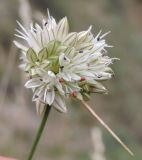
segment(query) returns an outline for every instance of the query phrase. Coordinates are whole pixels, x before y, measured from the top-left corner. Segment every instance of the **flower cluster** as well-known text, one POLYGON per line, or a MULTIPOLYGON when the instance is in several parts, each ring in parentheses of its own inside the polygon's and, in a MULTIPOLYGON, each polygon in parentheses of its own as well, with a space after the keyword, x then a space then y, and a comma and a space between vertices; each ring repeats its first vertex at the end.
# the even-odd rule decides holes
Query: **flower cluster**
POLYGON ((115 58, 111 58, 107 56, 106 48, 111 46, 107 45, 105 40, 103 38, 110 32, 101 35, 101 30, 95 37, 91 32, 91 25, 88 30, 80 32, 69 32, 69 27, 67 18, 65 17, 57 23, 53 17, 48 13, 48 21, 43 20, 41 27, 37 22, 34 26, 32 23, 30 29, 26 30, 19 22, 18 23, 22 31, 16 29, 17 33, 16 36, 20 38, 25 40, 26 43, 24 45, 14 40, 15 45, 22 50, 21 57, 22 63, 20 66, 23 70, 29 74, 30 79, 26 82, 25 87, 33 89, 33 101, 37 101, 44 104, 52 105, 61 112, 66 112, 65 97, 72 97, 76 98, 80 100, 88 100, 91 93, 105 93, 107 92, 106 88, 100 82, 111 78, 113 74, 112 70, 109 66, 115 58))

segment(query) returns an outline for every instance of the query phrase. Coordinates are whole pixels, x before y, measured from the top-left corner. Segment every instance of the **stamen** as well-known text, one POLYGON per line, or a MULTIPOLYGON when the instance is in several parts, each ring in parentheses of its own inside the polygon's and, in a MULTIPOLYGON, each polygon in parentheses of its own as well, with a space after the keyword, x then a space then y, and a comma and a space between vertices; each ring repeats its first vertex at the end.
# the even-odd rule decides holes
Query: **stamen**
POLYGON ((103 57, 106 56, 107 56, 107 54, 105 50, 102 50, 101 53, 103 57))

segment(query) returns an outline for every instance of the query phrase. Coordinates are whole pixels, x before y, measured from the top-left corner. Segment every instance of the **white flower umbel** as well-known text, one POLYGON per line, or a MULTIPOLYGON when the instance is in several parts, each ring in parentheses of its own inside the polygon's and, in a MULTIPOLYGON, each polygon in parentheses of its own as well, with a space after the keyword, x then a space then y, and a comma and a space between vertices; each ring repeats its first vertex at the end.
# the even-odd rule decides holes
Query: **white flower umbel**
POLYGON ((48 11, 48 19, 42 21, 41 27, 37 22, 34 26, 32 23, 30 29, 26 29, 18 22, 17 22, 21 29, 21 31, 16 28, 17 34, 14 34, 19 38, 23 39, 26 43, 23 44, 17 41, 14 41, 15 45, 22 50, 21 57, 22 62, 20 66, 23 70, 29 74, 30 80, 24 85, 28 88, 32 88, 33 92, 33 101, 39 101, 46 104, 52 105, 62 112, 66 112, 66 108, 64 100, 67 97, 75 97, 81 100, 87 100, 92 92, 102 93, 106 93, 107 91, 101 83, 102 80, 106 80, 112 78, 113 72, 109 66, 115 58, 109 58, 106 53, 106 48, 111 46, 107 45, 103 38, 110 32, 101 35, 101 31, 96 37, 91 32, 92 27, 90 26, 88 30, 77 33, 78 32, 73 32, 69 33, 69 25, 66 16, 57 23, 54 18, 50 16, 48 11))
POLYGON ((51 106, 54 106, 58 111, 63 112, 67 111, 65 103, 65 99, 72 97, 81 100, 82 103, 95 118, 102 124, 123 147, 132 155, 134 154, 131 151, 119 138, 105 123, 90 107, 85 101, 90 99, 90 93, 107 93, 107 89, 103 86, 101 82, 105 80, 111 79, 113 72, 110 66, 116 58, 110 58, 107 54, 106 48, 113 46, 108 46, 104 38, 109 32, 102 35, 101 31, 95 36, 91 33, 92 25, 86 31, 78 32, 69 32, 69 25, 66 16, 57 23, 55 19, 48 13, 48 19, 42 21, 42 25, 37 24, 31 24, 30 28, 26 29, 18 22, 17 22, 21 29, 21 30, 16 29, 17 34, 15 34, 18 38, 22 39, 26 42, 23 45, 21 42, 15 41, 14 42, 17 47, 21 49, 21 55, 20 59, 22 60, 20 67, 29 75, 30 79, 26 82, 25 86, 32 89, 33 93, 33 101, 36 101, 37 107, 37 112, 42 113, 45 107, 43 107, 48 105, 49 109, 46 109, 44 117, 32 150, 30 156, 29 160, 31 160, 40 136, 44 125, 51 106))

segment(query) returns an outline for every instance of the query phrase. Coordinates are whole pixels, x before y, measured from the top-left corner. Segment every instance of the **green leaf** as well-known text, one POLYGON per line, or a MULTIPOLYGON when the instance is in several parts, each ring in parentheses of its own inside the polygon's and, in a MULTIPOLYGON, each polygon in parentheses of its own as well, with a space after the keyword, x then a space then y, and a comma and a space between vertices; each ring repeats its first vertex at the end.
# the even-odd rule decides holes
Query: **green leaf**
POLYGON ((30 70, 32 66, 29 64, 28 63, 25 67, 25 71, 28 72, 30 70))
POLYGON ((48 55, 49 56, 55 56, 57 53, 60 43, 61 42, 56 41, 53 41, 49 42, 49 43, 47 47, 48 55))
POLYGON ((96 81, 95 83, 97 84, 90 84, 90 86, 92 86, 100 90, 104 90, 105 92, 106 89, 102 84, 96 81))
POLYGON ((35 63, 38 59, 36 54, 34 50, 32 48, 28 48, 30 49, 27 51, 27 58, 31 63, 35 63))
POLYGON ((48 60, 52 61, 56 61, 60 58, 57 56, 51 56, 51 58, 50 56, 48 60))
POLYGON ((45 60, 46 58, 47 60, 48 55, 47 48, 43 48, 38 54, 38 59, 41 61, 45 60))
POLYGON ((59 63, 58 56, 52 56, 51 58, 50 56, 48 60, 52 63, 48 64, 48 66, 52 72, 53 70, 54 73, 58 73, 59 71, 60 66, 59 63))
POLYGON ((90 90, 90 88, 88 84, 85 84, 83 87, 83 89, 87 92, 91 91, 90 90))
POLYGON ((93 87, 90 87, 90 92, 99 93, 103 93, 107 94, 107 89, 100 83, 96 81, 95 83, 97 83, 93 85, 91 84, 89 85, 93 87))
POLYGON ((109 67, 106 67, 105 70, 105 72, 109 73, 114 74, 113 70, 109 67))
POLYGON ((84 92, 81 94, 83 95, 83 99, 86 101, 89 101, 90 99, 90 95, 88 93, 84 92))

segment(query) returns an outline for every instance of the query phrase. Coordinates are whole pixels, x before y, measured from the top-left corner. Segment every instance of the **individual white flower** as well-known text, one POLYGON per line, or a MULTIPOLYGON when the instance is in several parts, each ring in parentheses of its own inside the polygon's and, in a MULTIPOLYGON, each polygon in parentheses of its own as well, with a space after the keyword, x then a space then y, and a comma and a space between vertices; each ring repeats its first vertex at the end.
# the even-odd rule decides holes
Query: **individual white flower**
MULTIPOLYGON (((17 41, 14 41, 15 45, 22 50, 20 59, 23 61, 20 66, 24 71, 28 73, 30 78, 25 85, 28 88, 32 88, 33 92, 33 101, 37 102, 38 106, 45 104, 52 105, 61 112, 66 112, 65 98, 73 97, 81 100, 85 100, 89 99, 91 93, 106 93, 107 91, 100 81, 105 80, 112 78, 113 72, 109 66, 115 58, 111 58, 107 56, 106 48, 111 46, 107 45, 105 40, 103 38, 110 32, 101 35, 101 31, 95 36, 91 33, 92 25, 86 31, 78 32, 69 32, 69 27, 67 18, 65 17, 57 23, 55 19, 48 13, 48 17, 47 21, 43 19, 41 27, 37 22, 35 25, 31 24, 30 29, 26 29, 18 22, 17 22, 20 27, 22 31, 16 29, 18 34, 15 34, 17 37, 22 39, 27 43, 23 44, 17 41)), ((41 112, 40 106, 37 111, 41 112)))

